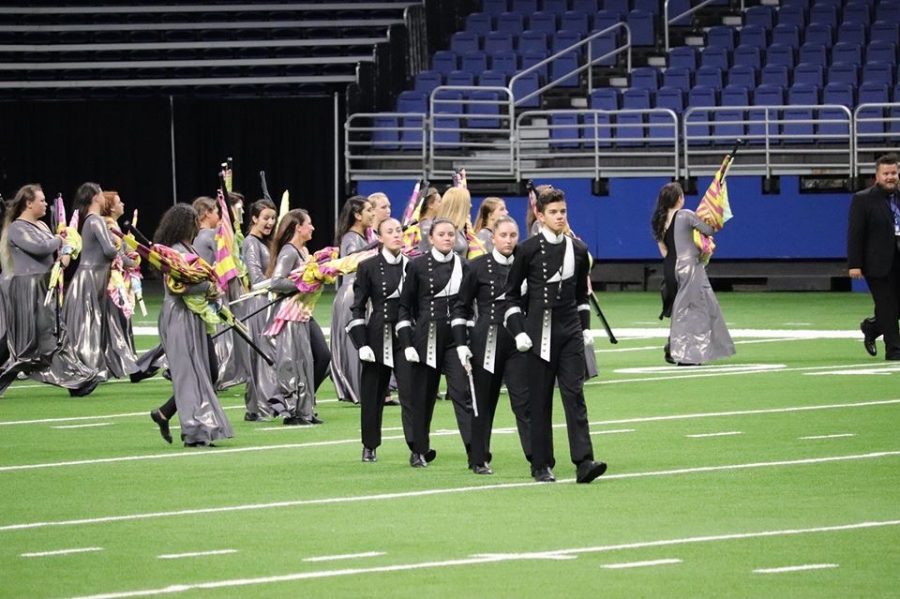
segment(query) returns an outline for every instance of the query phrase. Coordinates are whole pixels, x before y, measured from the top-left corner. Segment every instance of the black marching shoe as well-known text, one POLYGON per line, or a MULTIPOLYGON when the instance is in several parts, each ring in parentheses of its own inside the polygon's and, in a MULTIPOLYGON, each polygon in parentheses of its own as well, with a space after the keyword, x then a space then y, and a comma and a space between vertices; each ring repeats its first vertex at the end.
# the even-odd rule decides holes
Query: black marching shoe
POLYGON ((878 336, 873 330, 873 323, 868 319, 864 319, 860 324, 860 328, 864 336, 864 340, 863 341, 866 352, 873 357, 877 355, 877 351, 876 340, 878 336))
POLYGON ((435 460, 437 454, 435 450, 433 449, 429 449, 423 454, 422 455, 426 463, 430 463, 435 460))
POLYGON ((376 450, 364 447, 362 451, 362 462, 366 462, 369 463, 377 461, 376 454, 376 450))
POLYGON ((672 357, 670 351, 670 344, 666 343, 664 347, 664 358, 667 363, 672 364, 676 364, 675 360, 672 357))
POLYGON ((320 419, 317 415, 314 415, 310 420, 311 423, 315 425, 324 424, 324 421, 320 419))
POLYGON ((284 418, 283 423, 284 426, 309 426, 314 423, 310 421, 296 416, 291 416, 284 418))
POLYGON ((244 421, 249 422, 255 422, 260 420, 260 416, 258 414, 254 413, 246 412, 244 416, 244 421))
POLYGON ((140 371, 130 374, 129 377, 131 383, 138 383, 146 379, 151 378, 157 374, 160 368, 153 368, 146 371, 140 371))
POLYGON ((215 444, 207 442, 201 441, 195 442, 185 442, 184 445, 185 447, 196 448, 207 448, 205 447, 213 448, 217 447, 215 444))
POLYGON ((99 385, 101 381, 98 379, 94 379, 94 380, 81 387, 74 389, 69 389, 68 392, 71 397, 82 397, 90 395, 99 385))
POLYGON ((603 474, 607 469, 607 464, 603 462, 596 462, 592 460, 586 460, 578 464, 576 471, 576 482, 586 484, 591 482, 603 474))
POLYGON ((162 437, 167 443, 171 444, 173 441, 170 431, 168 420, 164 418, 158 410, 154 410, 149 413, 151 418, 158 426, 162 437))
POLYGON ((413 452, 410 456, 409 461, 411 467, 416 468, 423 468, 427 467, 427 463, 426 459, 424 455, 413 452))
POLYGON ((537 468, 539 469, 534 470, 533 475, 535 482, 546 483, 553 482, 557 481, 554 476, 550 467, 537 468))
POLYGON ((478 464, 471 466, 472 472, 479 475, 492 475, 494 472, 487 463, 483 464, 478 464))

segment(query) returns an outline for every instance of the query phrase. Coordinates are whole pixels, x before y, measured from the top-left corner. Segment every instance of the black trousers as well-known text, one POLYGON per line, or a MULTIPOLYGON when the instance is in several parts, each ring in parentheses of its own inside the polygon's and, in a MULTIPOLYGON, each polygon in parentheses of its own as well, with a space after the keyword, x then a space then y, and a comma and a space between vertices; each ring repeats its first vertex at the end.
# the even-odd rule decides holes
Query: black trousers
POLYGON ((468 455, 470 450, 472 417, 468 378, 454 347, 446 346, 437 350, 436 368, 432 368, 422 362, 411 365, 412 373, 412 409, 414 422, 413 429, 414 442, 413 451, 417 453, 426 453, 430 448, 430 430, 441 374, 446 374, 448 394, 453 404, 459 431, 468 455))
POLYGON ((380 363, 361 362, 361 395, 360 399, 361 415, 361 436, 363 446, 374 450, 381 445, 384 402, 390 383, 392 373, 396 370, 401 408, 401 417, 405 440, 409 448, 413 449, 413 422, 411 400, 411 369, 402 352, 395 352, 394 358, 395 370, 380 363))
POLYGON ((900 327, 897 322, 900 317, 900 253, 896 253, 891 269, 885 277, 866 277, 866 281, 869 287, 875 306, 875 317, 877 330, 884 336, 886 360, 900 360, 900 327))
MULTIPOLYGON (((577 326, 562 327, 553 322, 551 333, 551 362, 543 361, 533 348, 528 355, 528 379, 530 395, 532 458, 533 469, 555 466, 552 427, 552 410, 554 390, 554 382, 558 383, 566 419, 571 460, 575 464, 594 459, 583 390, 585 367, 583 338, 577 326)), ((539 345, 539 338, 534 340, 534 344, 539 345)))
POLYGON ((506 383, 521 445, 526 459, 531 460, 530 412, 528 386, 528 355, 517 351, 508 335, 500 335, 498 342, 493 374, 483 368, 483 351, 476 353, 472 360, 474 384, 479 414, 472 419, 472 434, 470 458, 470 466, 489 462, 491 434, 502 382, 506 383))
POLYGON ((331 360, 331 354, 329 346, 325 339, 322 329, 314 319, 310 319, 309 324, 310 343, 313 359, 314 390, 317 392, 321 384, 327 376, 331 360))

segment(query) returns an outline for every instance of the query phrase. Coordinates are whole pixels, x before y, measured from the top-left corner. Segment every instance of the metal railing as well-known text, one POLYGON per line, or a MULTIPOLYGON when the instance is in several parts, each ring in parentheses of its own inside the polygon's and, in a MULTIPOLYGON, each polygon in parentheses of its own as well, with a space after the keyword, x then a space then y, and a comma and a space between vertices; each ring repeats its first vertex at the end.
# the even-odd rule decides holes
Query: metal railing
POLYGON ((588 95, 593 91, 593 66, 600 61, 626 52, 627 59, 627 70, 630 74, 632 67, 632 50, 630 29, 625 22, 620 22, 594 33, 574 44, 553 54, 545 59, 518 72, 510 80, 508 86, 511 94, 515 83, 527 75, 540 71, 558 58, 579 50, 587 44, 587 60, 576 68, 567 72, 537 89, 515 100, 515 104, 519 105, 557 86, 562 82, 587 70, 588 95), (618 46, 613 50, 598 57, 592 57, 592 51, 591 42, 604 35, 617 31, 624 28, 626 40, 624 45, 618 46))
POLYGON ((419 177, 424 176, 428 162, 428 147, 426 143, 427 115, 423 113, 407 112, 386 113, 356 113, 347 118, 344 129, 344 152, 346 181, 352 177, 362 178, 368 176, 382 179, 419 177))
MULTIPOLYGON (((688 10, 670 19, 669 16, 669 4, 670 0, 664 0, 663 15, 664 21, 664 48, 667 53, 670 48, 670 26, 681 19, 698 11, 716 0, 706 0, 692 7, 688 10)), ((740 9, 743 13, 745 9, 745 0, 740 0, 740 9)))
POLYGON ((853 115, 847 107, 842 105, 782 105, 778 106, 740 106, 694 107, 685 111, 682 122, 682 136, 685 178, 701 172, 714 172, 724 147, 730 146, 739 137, 750 142, 741 152, 742 159, 734 167, 735 172, 762 174, 768 177, 774 174, 843 173, 853 176, 855 160, 853 126, 853 115), (811 154, 810 145, 815 143, 815 152, 811 154))
POLYGON ((611 174, 625 175, 652 170, 654 176, 671 171, 673 177, 678 177, 680 170, 678 150, 679 140, 678 116, 669 109, 626 110, 550 110, 530 111, 520 114, 516 120, 516 174, 519 179, 551 172, 590 176, 594 178, 607 177, 611 174))
POLYGON ((858 105, 855 109, 853 115, 855 145, 856 149, 855 162, 857 175, 861 174, 865 168, 866 172, 874 171, 874 161, 879 154, 895 151, 900 144, 900 102, 892 103, 866 103, 858 105))

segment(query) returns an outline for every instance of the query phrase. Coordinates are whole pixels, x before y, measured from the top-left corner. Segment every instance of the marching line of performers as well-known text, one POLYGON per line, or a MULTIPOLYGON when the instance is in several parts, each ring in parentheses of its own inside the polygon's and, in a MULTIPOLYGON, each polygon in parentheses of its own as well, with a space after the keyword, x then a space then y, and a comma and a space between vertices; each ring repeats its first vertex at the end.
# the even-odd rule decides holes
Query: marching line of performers
MULTIPOLYGON (((311 260, 307 245, 315 228, 308 213, 298 208, 278 218, 271 200, 257 200, 249 208, 249 228, 240 253, 251 287, 268 281, 268 292, 242 301, 234 311, 250 332, 255 352, 225 325, 211 326, 203 305, 235 302, 246 291, 237 277, 224 286, 211 279, 184 285, 167 285, 159 319, 160 347, 137 357, 130 322, 134 298, 123 308, 110 289, 140 262, 112 230, 124 210, 119 197, 87 182, 75 194, 82 254, 60 309, 43 301, 55 256, 65 267, 72 252, 65 230, 55 234, 42 221, 48 204, 39 185, 24 186, 9 205, 3 235, 3 313, 8 352, 1 380, 4 387, 21 373, 41 381, 67 387, 74 396, 89 393, 103 380, 128 376, 136 383, 166 366, 173 385, 172 398, 150 413, 163 438, 171 444, 170 419, 178 412, 185 446, 209 446, 234 434, 215 392, 245 382, 245 421, 283 419, 284 425, 320 425, 315 393, 330 372, 340 400, 361 404, 362 461, 376 462, 384 407, 397 388, 410 465, 421 469, 437 457, 428 437, 441 378, 445 377, 468 467, 476 474, 491 474, 491 432, 501 387, 506 384, 523 453, 536 481, 553 482, 552 396, 559 387, 566 418, 570 453, 578 482, 589 482, 604 472, 607 465, 594 459, 583 392, 584 378, 597 375, 589 323, 589 253, 569 229, 564 192, 545 185, 536 190, 529 212, 529 236, 520 244, 518 227, 500 198, 485 198, 474 226, 470 223, 471 197, 465 187, 453 186, 441 195, 435 188, 424 189, 413 235, 391 216, 390 201, 383 193, 349 198, 338 217, 335 241, 342 257, 370 249, 377 252, 341 281, 333 304, 330 348, 310 309, 299 309, 273 327, 274 303, 297 293, 296 282, 289 276, 311 260)), ((203 196, 191 204, 176 204, 164 214, 152 241, 215 266, 217 258, 217 232, 223 205, 203 196)), ((662 191, 667 236, 684 200, 679 188, 662 191)), ((676 282, 679 295, 702 286, 703 268, 692 279, 676 282)), ((686 357, 700 362, 730 354, 726 351, 686 357)), ((659 239, 680 260, 681 242, 659 239)), ((244 202, 240 194, 228 194, 232 204, 244 202)), ((687 226, 702 227, 703 223, 691 218, 687 226)))

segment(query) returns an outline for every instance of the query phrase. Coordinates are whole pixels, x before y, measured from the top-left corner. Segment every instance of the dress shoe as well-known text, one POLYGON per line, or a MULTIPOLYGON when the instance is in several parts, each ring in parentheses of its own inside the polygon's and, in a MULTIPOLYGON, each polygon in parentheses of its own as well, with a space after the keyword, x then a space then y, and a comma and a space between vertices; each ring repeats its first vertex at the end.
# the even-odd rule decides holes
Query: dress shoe
POLYGON ((471 467, 472 472, 479 475, 491 475, 495 472, 486 464, 476 464, 471 467))
POLYGON ((173 440, 170 432, 169 421, 163 417, 158 410, 154 410, 149 413, 151 418, 158 426, 162 437, 167 443, 171 444, 173 440))
POLYGON ((258 414, 254 413, 246 412, 244 416, 244 421, 251 422, 255 422, 260 420, 260 416, 258 414))
POLYGON ((864 336, 864 340, 863 341, 866 352, 873 357, 877 355, 877 351, 876 340, 878 336, 873 329, 872 323, 868 319, 864 319, 860 324, 860 328, 864 336))
POLYGON ((597 462, 590 460, 586 460, 577 465, 576 476, 576 483, 589 483, 603 474, 607 468, 607 464, 603 462, 597 462))
POLYGON ((434 449, 430 449, 425 452, 422 456, 427 463, 429 463, 435 460, 437 454, 435 450, 434 449))
POLYGON ((551 469, 548 467, 544 467, 535 470, 533 475, 535 482, 547 483, 556 481, 551 469))
POLYGON ((167 367, 165 370, 164 368, 163 374, 162 376, 166 379, 171 381, 171 373, 169 369, 167 367))
POLYGON ((362 462, 377 462, 376 454, 376 450, 364 447, 362 451, 362 462))
POLYGON ((423 468, 427 467, 427 462, 425 457, 421 454, 415 453, 411 453, 409 461, 411 467, 416 468, 423 468))
POLYGON ((130 374, 129 377, 131 383, 138 383, 143 380, 153 377, 159 370, 159 368, 153 368, 147 371, 140 371, 130 374))
POLYGON ((313 424, 310 420, 294 416, 291 416, 284 418, 283 425, 286 426, 309 426, 313 424))
POLYGON ((324 424, 324 421, 314 415, 310 420, 311 423, 316 425, 323 424, 324 424))
POLYGON ((676 363, 674 359, 672 357, 670 351, 670 344, 666 343, 664 347, 664 358, 666 362, 670 364, 674 364, 676 363))
POLYGON ((214 444, 209 442, 201 441, 195 442, 185 442, 184 445, 185 447, 198 448, 207 448, 205 447, 213 448, 218 447, 214 444))
POLYGON ((386 406, 399 406, 401 405, 399 401, 392 398, 387 398, 384 402, 385 407, 386 406))
POLYGON ((90 395, 99 385, 101 381, 100 379, 94 379, 89 383, 78 388, 74 389, 69 389, 69 395, 72 397, 82 397, 90 395))

